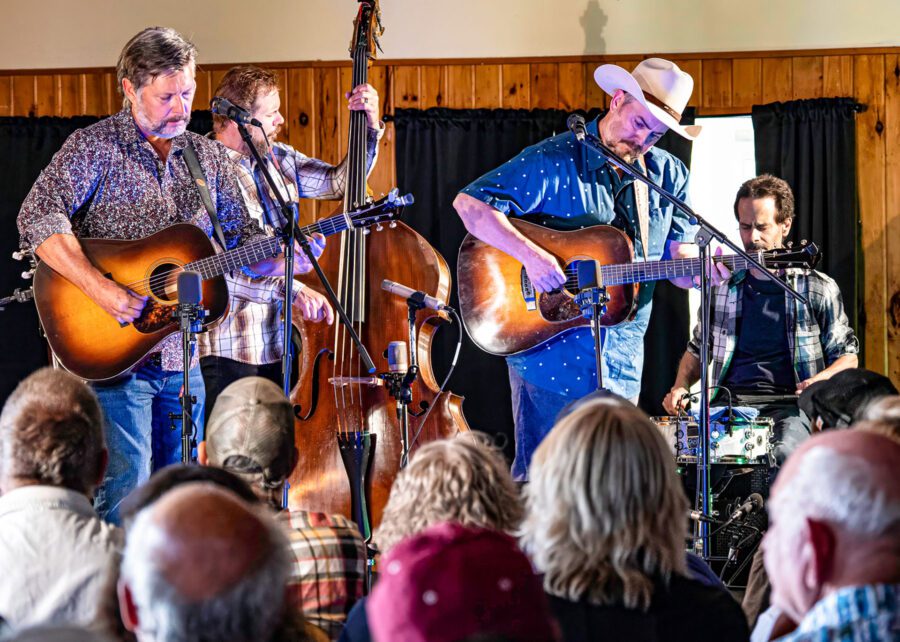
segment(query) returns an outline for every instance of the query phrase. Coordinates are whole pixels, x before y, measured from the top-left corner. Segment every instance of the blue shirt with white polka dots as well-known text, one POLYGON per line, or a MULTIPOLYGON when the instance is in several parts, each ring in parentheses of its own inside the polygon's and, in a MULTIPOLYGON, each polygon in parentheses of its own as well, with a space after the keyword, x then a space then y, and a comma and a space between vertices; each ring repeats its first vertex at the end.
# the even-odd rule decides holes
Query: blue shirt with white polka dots
MULTIPOLYGON (((643 258, 632 178, 619 176, 600 154, 577 142, 573 134, 567 131, 527 148, 518 156, 474 181, 461 191, 510 216, 517 216, 555 229, 572 230, 600 224, 612 225, 625 231, 633 239, 636 257, 643 258)), ((560 335, 530 351, 507 357, 508 364, 529 383, 565 396, 579 398, 595 389, 593 340, 589 329, 583 328, 560 335)), ((627 398, 639 395, 643 358, 643 337, 649 321, 654 283, 641 285, 638 311, 634 320, 604 331, 603 378, 605 387, 627 398)), ((649 195, 649 217, 648 260, 658 260, 663 257, 666 241, 692 242, 696 228, 672 205, 651 191, 649 195)), ((648 178, 682 200, 687 201, 688 171, 682 162, 663 150, 652 148, 644 156, 648 178)), ((586 126, 596 136, 598 123, 594 120, 586 126)))

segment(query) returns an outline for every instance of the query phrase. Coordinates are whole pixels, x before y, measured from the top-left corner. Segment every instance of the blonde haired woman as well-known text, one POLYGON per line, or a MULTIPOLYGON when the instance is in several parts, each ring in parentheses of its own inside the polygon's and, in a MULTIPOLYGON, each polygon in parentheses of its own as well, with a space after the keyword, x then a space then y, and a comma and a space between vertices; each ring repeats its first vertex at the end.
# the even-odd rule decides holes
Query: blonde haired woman
POLYGON ((686 512, 688 505, 680 486, 671 454, 657 428, 635 406, 619 400, 598 398, 586 402, 559 421, 539 446, 532 461, 521 543, 544 578, 544 586, 566 641, 605 639, 638 641, 715 639, 732 641, 749 639, 747 625, 738 604, 728 595, 688 577, 685 559, 686 512))
MULTIPOLYGON (((437 524, 451 522, 466 526, 513 533, 519 526, 524 514, 524 509, 518 489, 501 454, 483 436, 476 433, 465 433, 453 438, 428 443, 417 450, 406 468, 399 473, 394 483, 379 526, 374 535, 375 543, 381 553, 385 553, 401 541, 437 524)), ((350 613, 340 640, 344 642, 366 642, 371 639, 365 615, 365 598, 357 602, 350 613)))

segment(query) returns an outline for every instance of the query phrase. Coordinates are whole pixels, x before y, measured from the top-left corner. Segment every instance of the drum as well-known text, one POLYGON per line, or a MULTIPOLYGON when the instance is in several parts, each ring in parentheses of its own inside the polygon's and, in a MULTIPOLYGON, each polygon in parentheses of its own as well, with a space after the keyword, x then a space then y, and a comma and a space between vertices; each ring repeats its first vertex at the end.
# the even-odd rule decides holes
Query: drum
MULTIPOLYGON (((759 417, 752 421, 712 422, 710 426, 710 463, 768 463, 772 453, 771 435, 774 423, 772 419, 759 417)), ((678 463, 696 463, 700 455, 699 449, 698 424, 691 417, 651 417, 654 424, 659 428, 678 463)))

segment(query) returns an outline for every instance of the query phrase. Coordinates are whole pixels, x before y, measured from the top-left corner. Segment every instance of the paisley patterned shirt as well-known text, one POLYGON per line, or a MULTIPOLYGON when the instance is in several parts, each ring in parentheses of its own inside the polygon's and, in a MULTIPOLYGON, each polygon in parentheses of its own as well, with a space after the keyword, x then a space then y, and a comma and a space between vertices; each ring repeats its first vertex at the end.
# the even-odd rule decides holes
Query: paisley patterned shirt
MULTIPOLYGON (((134 240, 145 237, 173 224, 185 222, 195 224, 212 236, 212 224, 182 155, 189 140, 194 146, 222 227, 228 250, 264 234, 249 215, 241 195, 233 165, 222 145, 188 131, 172 139, 171 152, 164 162, 138 129, 129 109, 125 110, 72 134, 42 172, 23 203, 17 220, 23 248, 35 249, 53 234, 71 234, 81 237, 134 240)), ((162 369, 172 371, 182 370, 181 339, 176 333, 160 343, 162 369)))

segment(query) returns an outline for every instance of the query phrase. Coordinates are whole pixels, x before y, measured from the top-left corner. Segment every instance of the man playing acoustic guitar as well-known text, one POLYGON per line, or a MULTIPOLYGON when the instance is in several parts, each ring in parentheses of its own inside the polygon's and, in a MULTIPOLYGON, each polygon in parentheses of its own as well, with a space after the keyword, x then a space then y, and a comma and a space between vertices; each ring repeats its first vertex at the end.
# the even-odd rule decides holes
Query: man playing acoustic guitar
MULTIPOLYGON (((234 167, 221 144, 186 131, 195 91, 196 48, 173 29, 156 27, 142 30, 125 45, 117 65, 118 84, 125 98, 122 111, 71 135, 40 175, 22 205, 18 220, 22 246, 35 250, 40 259, 82 291, 90 300, 124 326, 139 319, 148 301, 149 286, 135 283, 118 283, 97 269, 86 256, 77 238, 140 239, 176 223, 193 223, 212 236, 214 228, 187 164, 185 150, 193 148, 217 213, 228 250, 265 235, 249 215, 236 180, 234 167)), ((182 385, 183 360, 180 337, 174 335, 164 339, 146 361, 122 377, 94 386, 104 411, 109 461, 108 471, 96 498, 97 513, 115 523, 120 501, 156 469, 181 459, 181 430, 173 430, 170 414, 180 415, 179 391, 182 385)), ((202 428, 203 384, 196 358, 190 369, 190 392, 198 398, 192 415, 198 430, 202 428)), ((283 271, 283 262, 271 257, 246 268, 251 275, 276 275, 283 271)), ((283 282, 278 288, 252 293, 258 300, 269 302, 284 297, 283 282)), ((302 253, 298 251, 297 272, 308 271, 311 267, 302 253)), ((312 245, 319 254, 325 240, 317 237, 312 245)), ((98 328, 83 327, 81 333, 99 332, 98 328)))
MULTIPOLYGON (((557 258, 516 230, 506 216, 529 216, 533 221, 559 230, 574 230, 602 223, 624 230, 633 241, 636 256, 648 261, 697 255, 691 243, 695 231, 685 216, 656 194, 635 186, 633 179, 618 173, 600 154, 578 144, 569 131, 541 142, 465 187, 453 202, 469 233, 513 257, 523 265, 535 288, 546 293, 561 287, 567 279, 557 258)), ((587 130, 637 168, 645 167, 650 179, 682 200, 687 200, 688 173, 684 164, 669 153, 652 147, 669 128, 685 138, 694 139, 701 129, 696 126, 683 127, 678 122, 693 90, 693 79, 670 61, 653 58, 642 61, 631 74, 616 65, 602 65, 595 71, 594 79, 611 98, 609 110, 602 118, 587 125, 587 130)), ((526 479, 532 452, 551 428, 558 412, 568 403, 594 390, 596 379, 593 343, 589 329, 579 329, 556 337, 534 349, 507 358, 511 382, 516 440, 513 474, 518 480, 526 479)), ((637 315, 633 321, 605 330, 602 369, 604 387, 629 399, 638 399, 643 361, 643 336, 649 322, 653 285, 648 283, 640 288, 637 315)), ((693 284, 689 276, 672 280, 677 286, 688 288, 693 284)))

